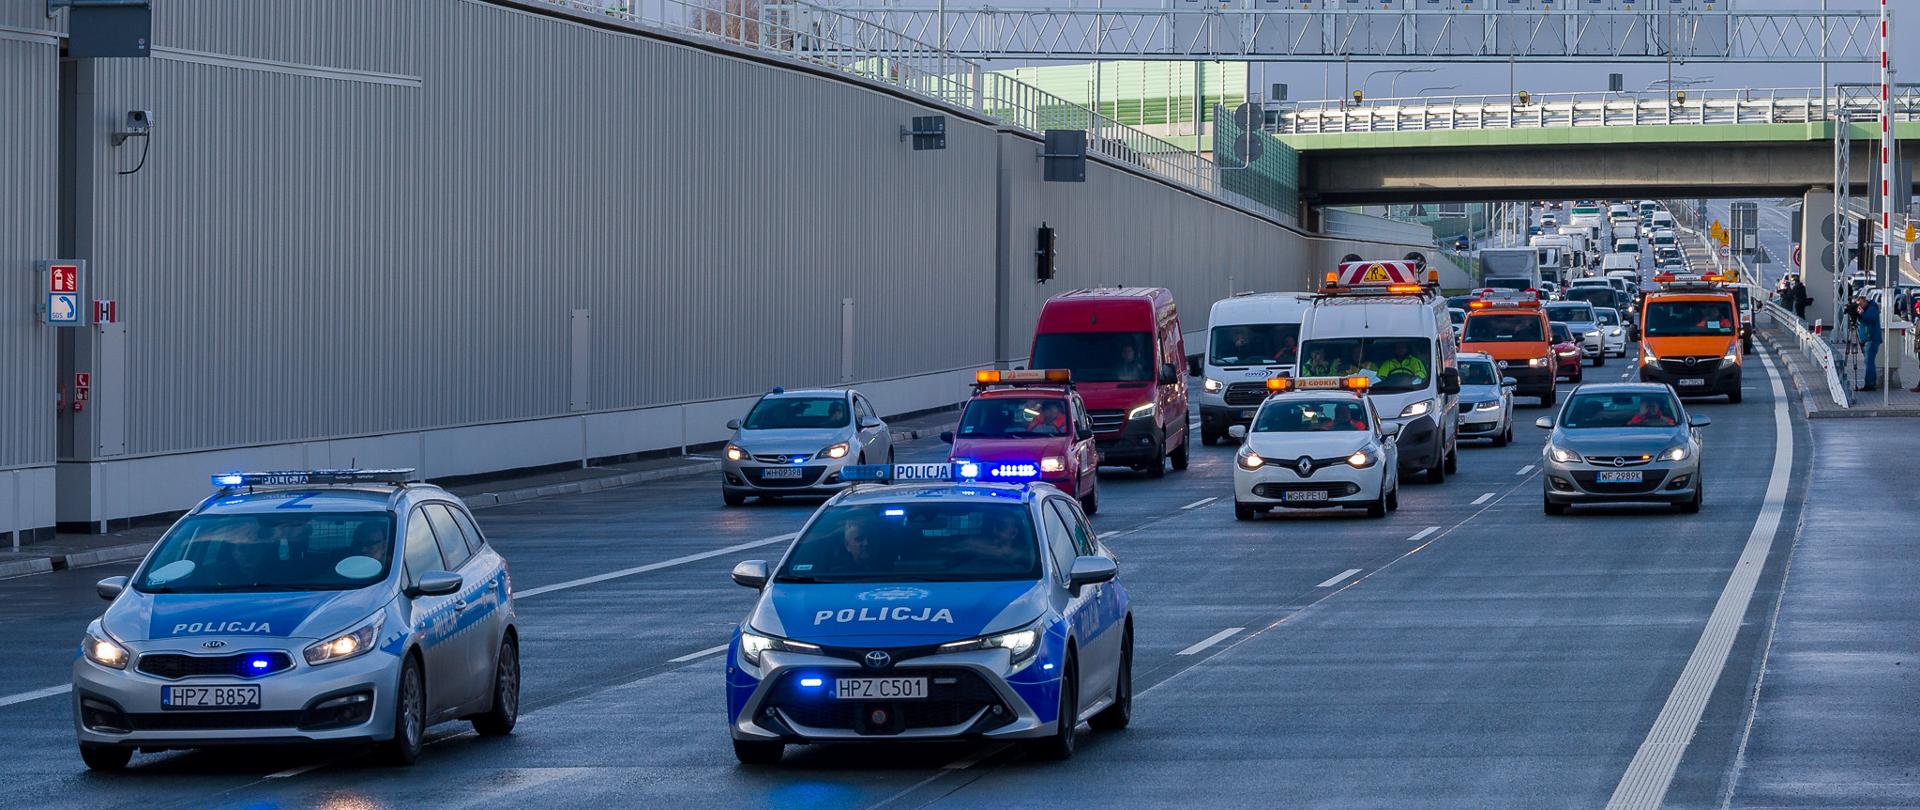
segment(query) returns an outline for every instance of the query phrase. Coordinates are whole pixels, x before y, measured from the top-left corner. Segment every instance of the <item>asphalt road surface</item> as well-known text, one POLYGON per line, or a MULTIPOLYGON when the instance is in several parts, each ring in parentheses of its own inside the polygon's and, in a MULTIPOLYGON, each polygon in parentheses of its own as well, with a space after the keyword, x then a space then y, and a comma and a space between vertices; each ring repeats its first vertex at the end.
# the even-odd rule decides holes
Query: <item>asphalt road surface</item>
MULTIPOLYGON (((437 727, 421 763, 411 768, 376 768, 351 751, 254 749, 140 754, 123 774, 88 773, 74 748, 68 695, 61 693, 82 627, 103 608, 90 583, 131 569, 126 563, 0 582, 8 655, 0 659, 0 719, 8 764, 0 774, 0 805, 42 808, 573 806, 869 807, 924 806, 1595 807, 1662 787, 1667 806, 1717 806, 1737 792, 1756 684, 1811 471, 1808 427, 1783 404, 1771 367, 1750 358, 1745 404, 1694 403, 1715 422, 1707 431, 1705 510, 1695 516, 1631 505, 1546 517, 1540 506, 1538 407, 1519 407, 1514 446, 1464 446, 1458 474, 1441 485, 1409 484, 1389 519, 1297 513, 1238 523, 1231 514, 1231 447, 1196 448, 1192 468, 1157 481, 1121 471, 1105 479, 1097 528, 1119 552, 1137 621, 1136 720, 1126 732, 1089 734, 1072 761, 1040 764, 1011 747, 799 746, 773 768, 736 765, 724 728, 721 645, 752 599, 726 575, 738 559, 773 557, 814 506, 798 502, 725 509, 709 476, 526 502, 481 512, 481 525, 512 564, 523 637, 523 718, 511 738, 481 740, 459 723, 437 727)), ((945 445, 926 439, 901 446, 900 461, 944 459, 945 445)), ((1589 382, 1619 379, 1631 366, 1620 360, 1587 371, 1589 382)))

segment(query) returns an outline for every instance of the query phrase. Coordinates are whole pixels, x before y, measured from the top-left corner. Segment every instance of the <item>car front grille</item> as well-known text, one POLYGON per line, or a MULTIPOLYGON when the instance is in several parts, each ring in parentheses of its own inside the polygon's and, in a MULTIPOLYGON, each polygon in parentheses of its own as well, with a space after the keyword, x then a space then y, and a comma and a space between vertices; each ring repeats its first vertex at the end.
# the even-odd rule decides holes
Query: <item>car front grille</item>
POLYGON ((982 712, 1000 708, 999 716, 1010 720, 1012 716, 994 689, 981 676, 970 670, 954 668, 917 669, 903 666, 883 673, 849 670, 812 674, 823 679, 824 685, 810 688, 799 686, 800 672, 789 672, 773 689, 766 703, 790 723, 811 728, 847 731, 883 736, 908 730, 950 727, 965 723, 982 712), (927 677, 928 698, 914 700, 844 700, 834 697, 835 677, 927 677), (871 716, 875 709, 883 710, 888 718, 884 724, 874 725, 871 716))
POLYGON ((753 454, 753 459, 761 463, 770 464, 783 464, 804 463, 811 458, 811 454, 753 454))
POLYGON ((1294 484, 1266 483, 1256 484, 1251 491, 1257 496, 1272 499, 1283 499, 1285 494, 1289 492, 1314 491, 1326 492, 1330 498, 1344 497, 1356 494, 1360 489, 1358 485, 1350 482, 1338 482, 1323 484, 1294 484))
POLYGON ((134 713, 126 715, 134 731, 186 731, 242 729, 292 728, 299 722, 302 712, 297 710, 287 711, 181 711, 155 713, 134 713))
POLYGON ((1126 420, 1126 412, 1119 410, 1093 410, 1088 410, 1088 416, 1096 433, 1106 433, 1119 431, 1124 427, 1126 420))
POLYGON ((1690 358, 1660 359, 1659 364, 1661 370, 1671 374, 1693 375, 1698 374, 1710 374, 1717 371, 1722 361, 1720 357, 1692 357, 1690 358), (1695 361, 1690 365, 1687 361, 1695 361))
POLYGON ((1575 482, 1587 492, 1599 494, 1640 494, 1652 492, 1660 487, 1667 475, 1667 470, 1649 470, 1644 473, 1642 483, 1597 483, 1597 471, 1576 471, 1572 473, 1575 482))
POLYGON ((290 669, 293 665, 291 657, 283 651, 247 652, 215 656, 204 656, 166 653, 148 653, 140 656, 137 668, 142 673, 165 679, 178 679, 194 677, 226 677, 249 678, 261 677, 290 669), (269 665, 263 668, 254 668, 250 662, 263 658, 269 665))
POLYGON ((1237 382, 1229 385, 1224 389, 1223 398, 1227 405, 1240 407, 1257 406, 1267 398, 1267 390, 1265 382, 1237 382))

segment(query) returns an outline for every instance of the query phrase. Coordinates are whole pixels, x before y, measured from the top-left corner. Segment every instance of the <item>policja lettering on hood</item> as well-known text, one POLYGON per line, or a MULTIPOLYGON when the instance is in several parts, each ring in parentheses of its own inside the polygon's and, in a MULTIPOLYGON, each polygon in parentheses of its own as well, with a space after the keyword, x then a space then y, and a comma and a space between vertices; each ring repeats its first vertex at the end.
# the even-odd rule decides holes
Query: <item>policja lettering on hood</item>
POLYGON ((814 625, 819 625, 829 620, 840 623, 853 622, 908 621, 954 623, 950 609, 917 608, 901 606, 892 608, 882 607, 843 608, 837 611, 823 610, 815 612, 814 625))

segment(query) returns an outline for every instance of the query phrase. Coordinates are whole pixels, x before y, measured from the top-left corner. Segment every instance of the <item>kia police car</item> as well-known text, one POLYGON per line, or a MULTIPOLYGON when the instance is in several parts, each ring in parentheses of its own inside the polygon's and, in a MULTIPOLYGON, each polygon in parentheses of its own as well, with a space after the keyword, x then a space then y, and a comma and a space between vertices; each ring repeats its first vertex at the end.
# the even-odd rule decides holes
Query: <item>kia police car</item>
POLYGON ((457 498, 437 486, 407 482, 412 470, 335 470, 214 475, 217 492, 190 510, 158 541, 132 575, 102 579, 95 588, 113 604, 85 630, 72 670, 74 715, 81 756, 93 769, 119 769, 138 751, 244 744, 363 743, 377 745, 386 760, 406 765, 419 755, 428 725, 464 718, 482 735, 505 735, 515 726, 519 704, 518 640, 508 570, 457 498))
POLYGON ((1032 464, 986 463, 858 465, 843 472, 852 481, 894 481, 886 485, 859 485, 831 499, 813 515, 780 559, 743 561, 732 570, 733 581, 761 592, 730 641, 726 674, 728 720, 735 753, 745 763, 775 763, 788 743, 1023 740, 1050 759, 1072 756, 1082 719, 1098 729, 1123 729, 1131 719, 1133 627, 1128 591, 1118 582, 1115 557, 1096 537, 1075 499, 1050 485, 1032 481, 1032 464))
POLYGON ((1249 430, 1235 425, 1229 434, 1245 440, 1235 458, 1234 483, 1235 517, 1247 521, 1274 508, 1363 508, 1373 517, 1382 517, 1398 507, 1398 461, 1397 436, 1402 431, 1381 419, 1368 395, 1370 377, 1354 376, 1342 378, 1271 378, 1267 385, 1272 394, 1260 407, 1249 430))

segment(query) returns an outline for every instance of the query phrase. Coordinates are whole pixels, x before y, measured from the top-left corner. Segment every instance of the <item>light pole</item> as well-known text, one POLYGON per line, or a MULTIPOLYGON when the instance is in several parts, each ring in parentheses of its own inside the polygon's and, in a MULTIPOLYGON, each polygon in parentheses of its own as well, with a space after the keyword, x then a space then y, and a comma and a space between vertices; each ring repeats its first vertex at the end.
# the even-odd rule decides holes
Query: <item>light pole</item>
POLYGON ((1397 80, 1401 75, 1423 73, 1434 73, 1437 69, 1427 68, 1418 68, 1414 69, 1409 69, 1395 73, 1390 81, 1389 98, 1397 98, 1397 80))
POLYGON ((1416 96, 1425 97, 1428 92, 1439 90, 1456 90, 1459 85, 1446 85, 1442 86, 1424 87, 1417 91, 1416 96))
MULTIPOLYGON (((1371 79, 1377 75, 1386 74, 1394 74, 1396 81, 1398 76, 1410 73, 1432 73, 1437 71, 1432 68, 1410 68, 1406 69, 1381 69, 1370 72, 1363 79, 1361 90, 1364 97, 1371 79)), ((1390 88, 1390 97, 1393 92, 1390 88)), ((1390 84, 1391 89, 1395 85, 1390 84)))

